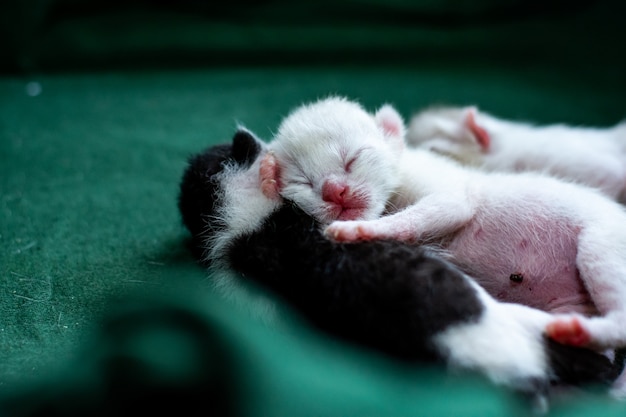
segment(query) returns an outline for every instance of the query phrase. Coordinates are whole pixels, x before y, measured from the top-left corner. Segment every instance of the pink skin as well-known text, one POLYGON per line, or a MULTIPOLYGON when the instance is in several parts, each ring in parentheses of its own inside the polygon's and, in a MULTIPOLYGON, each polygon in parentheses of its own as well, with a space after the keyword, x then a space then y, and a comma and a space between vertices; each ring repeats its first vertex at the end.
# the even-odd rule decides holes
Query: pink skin
POLYGON ((481 148, 484 152, 488 152, 490 145, 490 137, 488 132, 482 127, 476 123, 475 116, 476 110, 473 108, 467 112, 466 120, 465 122, 467 127, 472 133, 475 137, 481 148))
POLYGON ((280 191, 279 174, 280 170, 276 160, 275 155, 271 152, 269 152, 261 159, 259 172, 261 183, 261 190, 266 197, 272 200, 276 200, 281 198, 279 192, 280 191))
POLYGON ((569 345, 583 347, 589 345, 591 341, 591 336, 587 330, 582 325, 578 319, 574 317, 574 318, 556 320, 548 324, 546 328, 546 334, 554 340, 560 343, 569 345))
POLYGON ((352 220, 362 217, 363 209, 367 207, 367 202, 362 196, 355 194, 348 184, 341 181, 327 180, 323 183, 322 190, 322 199, 331 207, 338 212, 336 218, 339 220, 352 220))
POLYGON ((350 189, 348 185, 344 182, 335 181, 331 180, 326 180, 323 185, 322 190, 322 197, 323 201, 335 203, 344 206, 346 202, 350 197, 350 189))

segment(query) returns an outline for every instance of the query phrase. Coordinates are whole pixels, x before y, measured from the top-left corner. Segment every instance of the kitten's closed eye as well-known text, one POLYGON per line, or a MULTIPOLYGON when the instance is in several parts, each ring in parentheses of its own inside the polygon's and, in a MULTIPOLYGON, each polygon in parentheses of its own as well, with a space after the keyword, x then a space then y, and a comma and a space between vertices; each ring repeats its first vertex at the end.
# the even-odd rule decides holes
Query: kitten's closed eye
POLYGON ((291 183, 298 185, 306 186, 311 187, 313 186, 313 182, 308 178, 304 176, 298 176, 291 180, 291 183))
POLYGON ((350 173, 352 169, 352 165, 353 165, 357 158, 355 157, 352 158, 346 162, 344 168, 347 173, 350 173))
POLYGON ((351 172, 355 162, 357 161, 361 154, 366 148, 360 148, 351 158, 347 158, 346 162, 344 164, 344 168, 345 172, 349 173, 351 172))

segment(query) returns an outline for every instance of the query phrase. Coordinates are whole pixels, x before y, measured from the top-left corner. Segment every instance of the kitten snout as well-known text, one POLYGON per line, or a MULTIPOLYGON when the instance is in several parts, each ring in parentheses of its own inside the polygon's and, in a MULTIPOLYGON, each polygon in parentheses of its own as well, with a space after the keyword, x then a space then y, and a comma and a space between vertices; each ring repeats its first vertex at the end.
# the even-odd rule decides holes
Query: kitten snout
POLYGON ((364 194, 357 192, 344 181, 328 179, 324 182, 322 188, 322 198, 324 202, 329 203, 335 215, 335 219, 348 220, 356 219, 362 216, 368 205, 368 200, 364 194))
POLYGON ((323 183, 322 190, 322 197, 323 201, 328 202, 334 203, 338 204, 342 206, 349 203, 352 198, 351 189, 346 183, 342 181, 327 180, 323 183))

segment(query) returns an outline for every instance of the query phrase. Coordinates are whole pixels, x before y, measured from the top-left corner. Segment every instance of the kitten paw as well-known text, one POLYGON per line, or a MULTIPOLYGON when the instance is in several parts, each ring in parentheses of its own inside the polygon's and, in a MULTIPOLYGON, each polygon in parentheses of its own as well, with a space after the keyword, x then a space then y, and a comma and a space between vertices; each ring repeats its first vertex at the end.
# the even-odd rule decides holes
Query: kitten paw
POLYGON ((587 346, 591 341, 591 336, 587 329, 582 324, 579 319, 575 317, 569 318, 559 318, 548 324, 546 328, 546 334, 554 340, 560 343, 573 346, 587 346))
POLYGON ((326 236, 338 242, 349 242, 373 240, 377 237, 371 228, 366 222, 356 221, 337 221, 328 226, 325 230, 326 236))
POLYGON ((273 153, 269 152, 261 159, 260 164, 259 173, 261 184, 261 190, 266 197, 270 199, 275 200, 280 198, 280 192, 278 180, 279 180, 279 166, 273 153))

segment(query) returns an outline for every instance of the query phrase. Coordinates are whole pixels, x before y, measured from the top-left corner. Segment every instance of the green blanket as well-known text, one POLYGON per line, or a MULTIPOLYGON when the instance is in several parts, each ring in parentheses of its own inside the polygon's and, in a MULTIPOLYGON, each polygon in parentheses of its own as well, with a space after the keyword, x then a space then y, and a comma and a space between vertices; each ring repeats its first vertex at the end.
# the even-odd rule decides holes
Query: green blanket
MULTIPOLYGON (((74 1, 10 2, 1 8, 5 47, 0 65, 0 250, 0 411, 8 415, 35 415, 54 409, 57 415, 118 414, 124 399, 138 407, 147 403, 169 407, 192 403, 197 410, 255 416, 438 415, 524 415, 528 412, 512 395, 471 376, 449 375, 437 369, 409 367, 338 342, 312 330, 285 306, 279 304, 280 319, 270 323, 213 293, 208 272, 194 262, 186 248, 187 235, 176 208, 178 185, 188 156, 212 144, 228 141, 239 122, 268 140, 282 117, 295 105, 331 94, 347 95, 371 109, 390 101, 407 117, 430 103, 473 104, 500 116, 514 119, 605 126, 625 117, 626 70, 622 3, 511 2, 484 2, 473 8, 447 1, 445 8, 434 2, 362 2, 360 13, 350 14, 357 2, 338 7, 336 18, 327 17, 333 2, 240 4, 214 9, 200 0, 185 7, 159 2, 151 7, 144 2, 95 2, 90 7, 74 1)), ((551 415, 625 415, 626 406, 591 391, 555 402, 551 415)))

